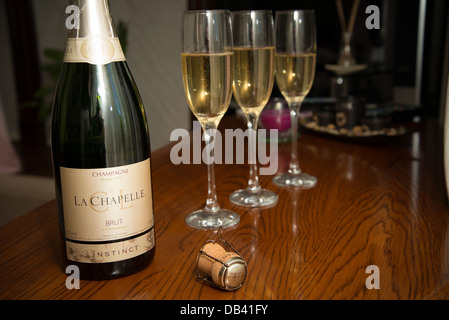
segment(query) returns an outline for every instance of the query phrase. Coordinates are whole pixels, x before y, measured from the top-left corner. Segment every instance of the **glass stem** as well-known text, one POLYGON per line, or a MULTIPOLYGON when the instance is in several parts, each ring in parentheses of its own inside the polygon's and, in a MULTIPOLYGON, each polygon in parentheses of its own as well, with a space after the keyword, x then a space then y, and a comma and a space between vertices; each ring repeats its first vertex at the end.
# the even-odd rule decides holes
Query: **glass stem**
POLYGON ((302 102, 292 102, 289 106, 290 109, 291 121, 292 139, 291 158, 289 167, 288 172, 295 175, 300 174, 301 170, 299 165, 298 154, 298 146, 297 141, 298 131, 299 113, 302 102))
POLYGON ((214 164, 215 142, 215 138, 217 129, 214 124, 205 124, 203 126, 205 146, 207 164, 208 172, 208 194, 205 209, 206 210, 214 213, 220 210, 217 199, 215 181, 214 168, 214 164))
POLYGON ((253 193, 258 193, 262 190, 259 184, 258 172, 257 157, 257 135, 258 117, 258 113, 253 113, 251 112, 247 114, 248 125, 247 125, 249 130, 248 141, 249 141, 248 146, 249 173, 249 177, 247 190, 253 193))

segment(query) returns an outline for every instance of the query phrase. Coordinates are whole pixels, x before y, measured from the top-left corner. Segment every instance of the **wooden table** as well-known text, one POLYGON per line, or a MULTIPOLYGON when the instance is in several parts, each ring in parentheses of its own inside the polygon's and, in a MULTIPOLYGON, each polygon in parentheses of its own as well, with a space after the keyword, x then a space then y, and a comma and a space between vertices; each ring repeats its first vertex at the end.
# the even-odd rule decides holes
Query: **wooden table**
MULTIPOLYGON (((248 265, 248 276, 242 288, 232 292, 218 290, 196 280, 196 257, 205 240, 217 237, 214 231, 197 231, 186 226, 184 219, 188 213, 205 205, 207 176, 205 165, 173 165, 170 160, 171 145, 154 152, 152 156, 157 248, 154 262, 146 269, 135 275, 109 281, 81 281, 79 290, 68 290, 65 285, 67 276, 60 267, 60 252, 57 214, 54 200, 24 215, 0 228, 0 299, 124 299, 190 300, 203 299, 281 300, 304 299, 441 299, 449 296, 449 210, 442 166, 443 161, 440 129, 434 121, 427 121, 419 131, 380 145, 361 145, 303 133, 299 141, 300 162, 303 170, 318 177, 316 188, 301 191, 278 188, 271 182, 272 176, 261 176, 261 185, 277 192, 280 199, 275 207, 268 209, 248 209, 231 205, 227 197, 232 191, 247 186, 248 165, 216 165, 216 181, 220 205, 238 212, 242 218, 237 228, 224 230, 223 237, 241 253, 248 265), (379 289, 366 287, 367 278, 377 273, 367 273, 367 266, 378 266, 379 289)), ((289 157, 290 146, 287 142, 279 147, 280 171, 285 170, 289 157)))

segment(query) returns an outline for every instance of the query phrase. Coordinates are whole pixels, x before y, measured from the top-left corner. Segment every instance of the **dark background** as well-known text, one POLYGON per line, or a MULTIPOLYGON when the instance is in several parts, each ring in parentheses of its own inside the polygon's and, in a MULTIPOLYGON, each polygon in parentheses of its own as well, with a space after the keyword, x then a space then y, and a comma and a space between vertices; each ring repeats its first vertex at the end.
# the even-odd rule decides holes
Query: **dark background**
MULTIPOLYGON (((365 71, 352 76, 351 87, 352 91, 365 96, 369 102, 376 103, 394 101, 393 87, 414 87, 416 82, 417 35, 418 29, 419 7, 419 0, 361 0, 359 9, 354 29, 353 40, 354 56, 358 63, 368 64, 369 68, 365 71), (365 8, 369 5, 377 5, 381 12, 381 30, 368 30, 365 26, 365 20, 369 15, 365 13, 365 8), (384 61, 373 62, 373 50, 380 50, 384 51, 384 61)), ((325 64, 336 64, 340 45, 341 31, 335 1, 331 0, 303 0, 293 1, 277 0, 273 1, 257 0, 188 0, 188 9, 227 9, 231 10, 268 9, 274 11, 292 9, 314 9, 316 14, 318 44, 316 78, 309 97, 319 96, 323 97, 329 96, 329 83, 333 74, 323 68, 325 64)), ((424 51, 423 67, 420 104, 425 106, 425 115, 438 116, 442 91, 441 80, 443 76, 444 54, 449 1, 443 0, 427 0, 426 5, 426 17, 424 51)), ((347 21, 348 21, 353 1, 349 0, 342 0, 347 21)), ((272 96, 281 96, 275 85, 272 96)))

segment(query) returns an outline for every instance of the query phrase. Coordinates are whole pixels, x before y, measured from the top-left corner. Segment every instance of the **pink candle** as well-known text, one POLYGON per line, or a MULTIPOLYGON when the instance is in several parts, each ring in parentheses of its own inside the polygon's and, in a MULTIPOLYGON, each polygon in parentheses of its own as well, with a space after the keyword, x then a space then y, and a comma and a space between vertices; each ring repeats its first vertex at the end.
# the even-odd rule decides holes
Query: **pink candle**
POLYGON ((266 109, 261 114, 261 120, 263 125, 267 130, 272 129, 277 129, 281 132, 284 132, 290 129, 291 125, 290 110, 288 109, 277 110, 273 109, 266 109))

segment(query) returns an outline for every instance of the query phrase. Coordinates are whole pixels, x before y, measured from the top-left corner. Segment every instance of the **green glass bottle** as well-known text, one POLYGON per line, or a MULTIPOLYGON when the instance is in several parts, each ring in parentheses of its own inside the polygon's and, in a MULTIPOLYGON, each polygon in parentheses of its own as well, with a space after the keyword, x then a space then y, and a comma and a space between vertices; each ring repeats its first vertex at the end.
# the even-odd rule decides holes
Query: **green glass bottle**
POLYGON ((115 34, 107 0, 78 0, 76 4, 76 22, 68 34, 65 57, 54 99, 52 115, 52 155, 58 212, 66 265, 76 265, 79 269, 81 279, 99 280, 121 277, 140 271, 152 262, 155 252, 155 244, 149 132, 144 107, 137 88, 128 67, 118 39, 115 34))

